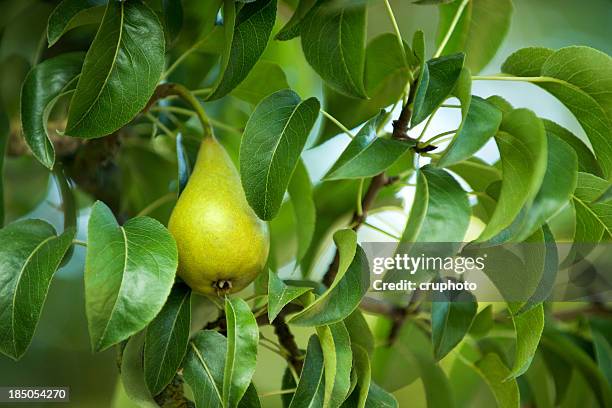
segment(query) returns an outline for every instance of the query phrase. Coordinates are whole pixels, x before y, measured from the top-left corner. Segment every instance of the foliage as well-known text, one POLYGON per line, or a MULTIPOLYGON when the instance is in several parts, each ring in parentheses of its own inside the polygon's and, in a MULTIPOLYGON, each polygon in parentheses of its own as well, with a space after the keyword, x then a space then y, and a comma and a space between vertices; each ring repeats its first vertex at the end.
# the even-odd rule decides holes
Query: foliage
MULTIPOLYGON (((505 60, 498 75, 475 76, 492 61, 510 26, 513 6, 510 0, 420 0, 413 3, 440 15, 436 52, 426 53, 422 31, 415 31, 411 42, 402 37, 388 0, 382 0, 392 23, 386 33, 368 39, 367 26, 369 1, 281 0, 141 1, 62 0, 44 13, 47 46, 23 60, 30 72, 21 77, 20 115, 8 105, 0 114, 0 170, 8 146, 19 142, 29 148, 22 173, 33 167, 28 200, 42 201, 50 172, 59 187, 65 221, 61 233, 46 221, 13 214, 5 195, 20 179, 7 169, 0 187, 0 251, 0 352, 16 360, 23 356, 31 342, 54 274, 71 258, 74 244, 88 247, 84 268, 85 308, 93 352, 118 347, 122 380, 126 393, 139 407, 174 406, 191 398, 197 407, 244 408, 267 406, 257 389, 256 372, 260 347, 270 347, 286 361, 281 393, 285 407, 398 407, 394 392, 420 379, 429 407, 475 404, 484 387, 499 407, 569 403, 568 383, 584 377, 583 389, 602 406, 612 405, 610 311, 600 303, 558 317, 548 297, 558 269, 581 260, 579 246, 612 240, 612 58, 584 45, 555 50, 535 47, 518 50, 505 60), (190 176, 201 140, 217 136, 239 168, 243 188, 251 209, 270 226, 272 247, 267 266, 251 287, 238 295, 202 298, 177 277, 178 257, 176 242, 166 227, 169 212, 190 176), (383 230, 392 240, 403 244, 451 242, 447 255, 454 256, 469 233, 474 244, 543 243, 548 249, 516 272, 530 296, 520 303, 511 298, 502 280, 490 279, 507 301, 503 306, 483 303, 467 290, 429 301, 370 298, 370 265, 358 229, 371 224, 376 212, 404 208, 397 192, 407 184, 415 186, 414 201, 398 236, 383 230), (496 95, 486 98, 471 93, 474 80, 520 81, 537 85, 564 104, 584 130, 588 143, 559 125, 496 95), (304 152, 336 136, 352 138, 320 180, 312 180, 304 152), (425 140, 424 135, 440 109, 459 109, 458 127, 425 140), (570 215, 574 247, 564 260, 556 249, 553 230, 570 215), (491 165, 476 154, 488 143, 495 143, 500 161, 491 165), (87 242, 76 240, 76 215, 88 215, 87 242), (201 303, 209 306, 205 325, 195 326, 201 303), (330 250, 336 253, 328 269, 314 273, 330 250), (259 329, 272 324, 279 342, 266 338, 259 329), (297 343, 291 330, 298 327, 311 337, 297 343), (555 395, 541 392, 541 384, 556 383, 555 395), (595 309, 602 317, 580 316, 595 309), (310 84, 322 82, 321 94, 310 84)), ((8 29, 0 34, 3 40, 15 34, 8 29)))

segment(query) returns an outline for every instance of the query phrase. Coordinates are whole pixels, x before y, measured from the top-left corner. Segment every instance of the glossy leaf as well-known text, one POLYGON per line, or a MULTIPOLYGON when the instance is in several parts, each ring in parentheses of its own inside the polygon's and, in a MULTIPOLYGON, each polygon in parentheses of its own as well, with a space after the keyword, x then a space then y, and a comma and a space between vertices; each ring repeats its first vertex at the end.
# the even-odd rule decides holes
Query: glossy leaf
POLYGON ((87 320, 93 351, 102 351, 141 330, 160 312, 173 285, 178 262, 177 248, 173 238, 163 225, 147 216, 130 219, 124 226, 119 226, 109 208, 104 203, 97 201, 92 208, 88 226, 88 244, 85 271, 85 292, 87 320))
POLYGON ((536 117, 534 113, 526 109, 518 109, 505 114, 499 132, 496 136, 496 141, 500 152, 503 175, 500 194, 497 205, 491 219, 478 239, 480 241, 485 241, 493 237, 511 224, 518 215, 525 204, 530 205, 539 190, 546 172, 547 154, 547 142, 544 128, 540 119, 536 117))
POLYGON ((369 355, 365 349, 355 343, 351 345, 353 356, 353 372, 356 377, 356 384, 351 393, 341 406, 343 408, 364 408, 366 403, 371 383, 371 369, 369 355))
POLYGON ((305 293, 311 290, 311 288, 303 287, 290 286, 286 284, 280 279, 276 273, 271 270, 269 271, 268 286, 268 318, 270 322, 274 321, 280 312, 287 304, 296 299, 305 293))
POLYGON ((558 249, 556 245, 555 238, 547 224, 542 227, 545 255, 543 269, 539 283, 532 295, 521 307, 519 313, 526 311, 548 299, 553 290, 559 268, 559 258, 558 249))
POLYGON ((365 408, 398 408, 399 406, 397 401, 395 397, 379 386, 375 383, 371 382, 365 405, 365 408))
POLYGON ((486 355, 483 359, 476 363, 477 372, 482 376, 493 394, 497 402, 498 408, 518 408, 520 404, 519 388, 515 379, 507 379, 510 374, 510 371, 496 354, 491 353, 486 355))
POLYGON ((452 176, 443 170, 427 165, 418 171, 416 199, 409 214, 408 221, 400 242, 462 242, 468 227, 471 210, 466 193, 452 176))
POLYGON ((440 159, 438 160, 437 165, 441 167, 446 167, 467 159, 474 155, 490 138, 494 136, 498 129, 502 119, 502 114, 500 110, 482 98, 475 96, 471 96, 469 83, 471 82, 469 69, 464 68, 456 87, 454 93, 461 100, 462 121, 458 131, 440 159), (458 90, 457 88, 462 81, 467 83, 460 87, 465 89, 458 90))
POLYGON ((323 406, 324 388, 323 380, 324 362, 323 352, 317 336, 312 335, 309 340, 303 368, 301 373, 299 382, 297 388, 288 408, 311 408, 323 406))
POLYGON ((438 108, 451 93, 455 87, 461 73, 464 61, 464 54, 459 53, 451 55, 432 59, 424 64, 422 71, 420 75, 414 100, 413 113, 411 123, 412 128, 424 120, 438 108))
POLYGON ((327 2, 318 2, 308 14, 301 26, 301 41, 304 55, 309 63, 325 82, 335 90, 346 95, 362 98, 367 97, 363 81, 365 62, 366 30, 367 10, 365 5, 353 5, 341 7, 331 7, 327 2))
POLYGON ((237 11, 233 0, 225 0, 224 13, 225 47, 222 54, 221 67, 222 74, 214 85, 213 90, 208 96, 207 100, 216 100, 226 95, 246 78, 259 59, 266 47, 276 18, 276 0, 259 0, 246 4, 237 11))
POLYGON ((434 355, 437 360, 441 359, 454 349, 457 344, 462 340, 469 330, 476 315, 478 305, 473 294, 468 291, 460 291, 438 295, 432 303, 431 321, 432 327, 432 339, 434 347, 434 355))
POLYGON ((71 245, 76 230, 71 229, 58 236, 52 226, 42 220, 22 220, 10 224, 0 230, 0 300, 0 352, 16 360, 22 357, 31 342, 54 274, 71 245))
POLYGON ((604 180, 588 173, 578 173, 578 181, 574 192, 573 199, 577 220, 577 225, 583 227, 584 229, 577 228, 574 242, 583 243, 594 243, 599 242, 603 234, 612 235, 612 202, 595 202, 607 188, 609 184, 604 180))
POLYGON ((351 347, 359 346, 370 355, 374 352, 374 337, 362 313, 359 309, 357 309, 343 321, 349 334, 351 343, 351 347))
POLYGON ((289 88, 286 76, 283 70, 278 64, 266 61, 258 61, 248 75, 232 92, 233 95, 240 99, 250 103, 256 105, 264 98, 279 90, 289 88))
POLYGON ((165 40, 162 26, 153 11, 141 2, 125 2, 109 1, 102 22, 85 58, 83 69, 70 105, 65 133, 71 136, 86 138, 105 136, 117 130, 133 119, 145 106, 157 85, 164 67, 165 40))
POLYGON ((222 394, 225 362, 227 349, 227 339, 218 332, 207 330, 197 332, 189 344, 188 350, 183 365, 183 370, 185 382, 189 385, 193 392, 194 396, 194 400, 197 408, 223 408, 222 394))
POLYGON ((611 326, 609 321, 603 319, 591 318, 589 322, 594 347, 598 365, 601 371, 607 379, 608 383, 612 383, 612 346, 610 336, 610 332, 611 326))
POLYGON ((296 224, 298 242, 297 261, 299 261, 305 256, 312 241, 313 236, 315 232, 316 220, 316 209, 313 197, 313 188, 311 180, 303 161, 299 160, 288 187, 288 192, 292 203, 296 224))
POLYGON ((469 335, 476 337, 481 337, 486 335, 492 329, 494 325, 493 314, 493 310, 492 305, 488 305, 479 312, 475 317, 469 330, 469 335))
POLYGON ((261 219, 268 220, 274 218, 280 208, 284 196, 309 134, 318 116, 319 104, 316 98, 310 98, 304 101, 292 90, 281 90, 267 97, 259 103, 246 125, 240 148, 240 168, 242 183, 249 204, 261 219))
POLYGON ((62 0, 50 14, 47 29, 47 37, 49 47, 53 46, 65 33, 71 29, 81 25, 98 23, 103 14, 104 6, 107 2, 103 0, 62 0))
POLYGON ((543 48, 528 48, 520 50, 511 55, 502 66, 503 72, 519 76, 539 77, 537 85, 548 91, 558 99, 574 114, 586 133, 590 141, 605 177, 609 179, 612 172, 612 146, 609 142, 612 117, 612 98, 609 91, 612 81, 612 60, 608 55, 588 47, 581 47, 573 46, 554 51, 543 48))
POLYGON ((517 315, 512 314, 512 318, 516 335, 516 348, 514 361, 512 370, 509 376, 515 378, 525 373, 529 367, 537 349, 544 327, 544 312, 543 303, 521 314, 517 315))
MULTIPOLYGON (((412 75, 410 71, 420 64, 408 46, 404 43, 404 52, 407 56, 406 62, 396 36, 390 33, 385 33, 373 38, 368 44, 366 49, 364 81, 368 99, 347 96, 335 91, 328 86, 324 86, 324 100, 325 110, 350 129, 354 128, 377 114, 381 110, 395 103, 404 91, 404 87, 398 84, 407 84, 412 75)), ((337 125, 325 118, 320 131, 319 142, 321 143, 341 132, 337 125)))
POLYGON ((386 170, 391 166, 411 147, 415 144, 413 141, 402 141, 389 138, 377 137, 377 129, 386 116, 386 111, 381 111, 377 116, 369 120, 345 149, 324 178, 327 180, 331 180, 372 177, 386 170))
POLYGON ((173 378, 180 366, 187 349, 189 337, 191 318, 191 291, 185 284, 177 283, 173 288, 164 306, 158 315, 147 327, 144 351, 144 370, 147 386, 153 395, 157 395, 173 378))
POLYGON ((290 19, 275 36, 275 40, 285 41, 290 40, 300 35, 301 26, 307 14, 313 7, 316 3, 316 0, 299 0, 297 7, 294 13, 290 19))
POLYGON ((33 68, 26 77, 22 86, 21 101, 21 121, 25 140, 35 157, 48 168, 53 168, 55 160, 55 153, 47 131, 47 121, 53 107, 59 98, 75 85, 75 79, 80 74, 84 56, 82 53, 66 53, 44 61, 33 68))
POLYGON ((339 251, 339 265, 336 277, 329 289, 306 308, 292 317, 290 323, 302 326, 315 326, 331 324, 341 321, 351 314, 358 306, 369 287, 370 281, 368 260, 362 248, 356 244, 356 236, 353 230, 340 230, 333 236, 339 251))
POLYGON ((10 135, 10 127, 8 118, 3 110, 0 114, 0 228, 4 226, 5 218, 5 214, 4 185, 4 164, 5 154, 9 139, 10 135))
POLYGON ((352 354, 349 334, 344 324, 340 322, 331 325, 318 327, 317 330, 324 358, 324 406, 332 408, 340 407, 343 402, 346 398, 351 385, 352 354))
POLYGON ((226 298, 225 305, 225 312, 227 324, 227 350, 223 380, 223 406, 227 408, 236 408, 250 384, 254 373, 257 360, 257 350, 259 339, 259 331, 257 323, 247 303, 239 298, 226 298))
POLYGON ((138 407, 147 408, 155 408, 160 407, 153 398, 146 384, 143 366, 143 349, 145 338, 144 333, 139 333, 129 339, 123 351, 121 362, 121 380, 126 394, 138 407))
POLYGON ((182 3, 181 1, 169 0, 162 0, 163 19, 166 32, 170 43, 174 42, 180 33, 183 25, 184 13, 182 3))
MULTIPOLYGON (((466 55, 466 66, 476 73, 482 70, 492 59, 501 45, 510 27, 513 8, 511 0, 470 0, 467 4, 447 44, 443 50, 443 55, 464 51, 466 55)), ((456 1, 439 7, 440 15, 437 39, 439 45, 449 29, 462 1, 456 1)))

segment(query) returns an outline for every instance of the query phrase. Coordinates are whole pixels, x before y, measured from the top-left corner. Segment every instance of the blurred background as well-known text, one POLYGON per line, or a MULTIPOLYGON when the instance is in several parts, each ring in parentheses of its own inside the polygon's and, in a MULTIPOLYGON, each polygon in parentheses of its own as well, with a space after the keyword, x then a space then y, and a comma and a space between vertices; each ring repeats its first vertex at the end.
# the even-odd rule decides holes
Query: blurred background
MULTIPOLYGON (((82 277, 85 251, 77 246, 72 261, 56 274, 31 346, 21 361, 15 362, 0 354, 0 386, 71 386, 71 407, 131 407, 119 385, 115 350, 97 354, 91 353, 85 318, 82 277)), ((506 39, 495 59, 481 73, 492 74, 499 72, 501 63, 515 50, 529 46, 541 46, 555 49, 570 45, 587 45, 612 55, 612 1, 606 0, 514 0, 515 7, 512 24, 506 39)), ((19 91, 21 82, 40 52, 48 15, 57 1, 6 0, 0 3, 0 96, 4 107, 10 114, 14 131, 18 128, 19 91)), ((29 155, 6 158, 4 178, 7 222, 22 218, 43 218, 62 230, 62 216, 57 186, 50 174, 29 155)), ((567 109, 541 89, 527 83, 476 81, 472 93, 485 97, 495 94, 502 95, 517 107, 527 107, 571 130, 585 140, 584 133, 567 109)), ((142 208, 159 195, 146 187, 148 180, 173 179, 175 170, 171 162, 154 158, 155 166, 144 167, 137 164, 147 160, 152 152, 139 146, 129 146, 122 155, 125 175, 120 194, 136 208, 142 208)), ((303 96, 322 96, 321 84, 301 55, 299 38, 285 43, 271 42, 263 58, 280 64, 287 74, 289 84, 303 96)), ((433 53, 438 15, 436 7, 413 5, 410 0, 395 0, 391 3, 405 40, 410 39, 416 29, 424 30, 429 55, 433 53)), ((350 140, 341 134, 329 141, 306 152, 304 158, 314 183, 318 181, 350 140)), ((255 382, 260 393, 279 390, 284 363, 278 356, 261 348, 255 382)), ((248 108, 229 96, 207 107, 213 116, 242 126, 248 115, 248 108), (233 106, 229 115, 227 106, 233 106)), ((372 0, 369 7, 369 37, 392 31, 382 1, 372 0)), ((418 381, 396 393, 401 406, 425 407, 423 388, 418 381)), ((432 135, 455 128, 459 113, 443 108, 427 133, 432 135)), ((83 192, 76 197, 82 209, 79 216, 79 239, 86 240, 87 206, 92 200, 83 192)), ((70 44, 87 44, 95 32, 94 26, 80 28, 70 33, 66 42, 70 44)), ((205 302, 197 302, 195 313, 200 323, 214 317, 205 302)), ((389 224, 404 225, 397 221, 401 214, 380 215, 375 221, 388 230, 389 224)), ((478 154, 490 163, 496 159, 496 148, 491 143, 478 154)), ((364 228, 360 233, 360 240, 386 240, 385 236, 364 228)), ((197 9, 201 0, 184 0, 188 25, 189 12, 197 9)), ((280 407, 280 397, 267 397, 262 400, 265 407, 280 407)), ((280 19, 284 21, 290 17, 291 9, 283 4, 279 9, 280 19)), ((309 332, 296 329, 299 344, 304 346, 309 332)), ((402 193, 409 209, 413 192, 408 186, 402 193)), ((187 30, 182 35, 187 43, 193 34, 187 30)), ((319 262, 324 268, 330 259, 324 255, 319 262)), ((195 54, 191 60, 206 59, 206 54, 195 54)), ((290 265, 284 269, 285 276, 291 274, 294 268, 290 265)), ((239 140, 235 137, 225 145, 238 145, 239 140)), ((43 50, 43 56, 53 55, 53 49, 43 50)), ((273 338, 271 330, 266 327, 264 334, 273 338)))

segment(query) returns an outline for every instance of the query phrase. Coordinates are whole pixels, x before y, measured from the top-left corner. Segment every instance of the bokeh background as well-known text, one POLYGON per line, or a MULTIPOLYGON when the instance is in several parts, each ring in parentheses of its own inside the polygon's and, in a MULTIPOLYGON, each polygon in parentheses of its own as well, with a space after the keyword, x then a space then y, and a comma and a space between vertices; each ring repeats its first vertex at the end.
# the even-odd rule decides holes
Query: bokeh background
MULTIPOLYGON (((131 407, 118 381, 115 351, 93 354, 90 350, 84 309, 83 280, 84 249, 77 246, 72 261, 59 271, 53 281, 32 345, 22 360, 17 363, 0 354, 0 386, 71 386, 71 407, 131 407)), ((497 74, 502 61, 515 50, 529 46, 558 48, 570 45, 587 45, 612 55, 612 0, 514 0, 515 7, 512 24, 505 42, 494 60, 484 69, 483 74, 497 74)), ((0 94, 4 107, 13 119, 13 130, 18 128, 19 86, 41 47, 47 16, 57 2, 26 0, 0 0, 0 94)), ((7 157, 4 178, 8 222, 20 218, 44 218, 61 230, 62 218, 57 187, 47 171, 29 156, 7 157)), ((543 117, 556 121, 584 139, 584 132, 566 108, 542 90, 528 83, 476 81, 472 93, 485 97, 495 94, 502 95, 516 106, 530 108, 543 117)), ((303 96, 322 96, 321 83, 300 54, 299 39, 285 43, 271 43, 264 58, 281 64, 287 73, 289 84, 303 96)), ((417 28, 424 31, 430 56, 435 47, 434 41, 438 16, 436 7, 415 6, 410 0, 392 0, 392 5, 404 37, 410 39, 417 28)), ((305 161, 314 183, 324 174, 348 142, 348 137, 341 134, 332 140, 305 153, 305 161)), ((255 380, 259 393, 265 393, 281 389, 280 380, 285 364, 278 356, 262 348, 255 380)), ((142 168, 128 169, 130 183, 119 192, 146 204, 148 191, 142 185, 158 175, 141 174, 142 168)), ((369 8, 369 37, 392 30, 381 1, 371 0, 369 8)), ((396 393, 400 406, 425 407, 423 388, 418 380, 396 393)), ((442 109, 428 132, 432 135, 453 128, 459 113, 442 109)), ((84 193, 78 197, 82 207, 79 218, 79 239, 86 240, 87 205, 91 201, 84 193)), ((203 302, 197 302, 194 312, 199 324, 214 316, 213 311, 203 302)), ((380 215, 373 223, 391 230, 401 214, 380 215)), ((222 115, 227 106, 240 103, 229 97, 209 108, 212 115, 222 115)), ((95 27, 83 27, 70 34, 74 38, 92 38, 95 27)), ((383 236, 365 228, 360 232, 362 240, 386 240, 383 236)), ((496 156, 495 145, 488 145, 478 155, 491 162, 496 156)), ((265 407, 280 407, 280 397, 267 397, 262 400, 265 407)), ((296 329, 298 342, 304 346, 309 332, 296 329)), ((171 164, 158 163, 156 172, 173 172, 171 164)), ((402 191, 409 209, 413 191, 408 187, 402 191)), ((282 6, 279 13, 285 21, 290 15, 290 7, 282 6)), ((199 0, 184 0, 187 9, 195 9, 199 0)), ((147 152, 135 151, 132 158, 146 156, 147 152)), ((231 116, 225 120, 245 120, 246 112, 243 117, 231 116)), ((323 256, 319 263, 323 268, 329 260, 323 256)), ((290 264, 282 273, 291 274, 293 270, 290 264)), ((263 331, 269 338, 274 336, 269 328, 263 331)), ((194 59, 207 57, 195 55, 194 59)), ((124 163, 131 163, 128 157, 124 163)))

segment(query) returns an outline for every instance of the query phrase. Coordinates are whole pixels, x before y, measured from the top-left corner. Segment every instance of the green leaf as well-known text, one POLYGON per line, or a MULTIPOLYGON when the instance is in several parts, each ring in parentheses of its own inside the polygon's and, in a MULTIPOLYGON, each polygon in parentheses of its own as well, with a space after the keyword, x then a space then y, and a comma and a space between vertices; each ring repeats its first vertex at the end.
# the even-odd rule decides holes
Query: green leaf
POLYGON ((495 236, 511 224, 525 205, 529 206, 537 194, 539 190, 546 172, 547 154, 547 142, 544 128, 540 119, 532 112, 526 109, 516 109, 504 115, 496 141, 500 152, 503 175, 500 194, 497 205, 491 219, 477 241, 485 241, 495 236))
POLYGON ((42 220, 22 220, 10 224, 0 230, 0 293, 0 352, 16 360, 22 357, 31 342, 54 274, 71 245, 76 230, 70 229, 58 236, 52 226, 42 220))
POLYGON ((365 408, 398 408, 399 406, 397 401, 395 397, 373 382, 371 382, 365 405, 365 408))
POLYGON ((469 330, 469 335, 476 337, 482 337, 489 333, 494 326, 493 309, 491 304, 489 304, 477 314, 472 323, 469 330))
POLYGON ((594 318, 590 318, 589 323, 594 347, 598 365, 608 382, 612 384, 612 346, 610 342, 611 329, 612 327, 609 320, 594 318))
POLYGON ((359 309, 355 309, 344 321, 345 326, 349 334, 352 347, 358 346, 364 350, 370 355, 374 352, 374 337, 363 315, 359 309))
POLYGON ((511 372, 507 378, 515 378, 525 373, 528 369, 539 345, 540 340, 544 327, 544 311, 543 304, 540 303, 538 306, 534 307, 527 311, 518 315, 512 314, 512 319, 516 334, 516 346, 514 362, 511 372))
POLYGON ((312 289, 307 287, 298 287, 286 285, 278 276, 276 273, 271 270, 269 271, 268 286, 268 317, 270 322, 274 321, 282 309, 289 303, 312 289))
POLYGON ((5 112, 3 110, 0 114, 0 229, 4 224, 5 219, 5 215, 4 184, 3 180, 4 178, 4 162, 6 149, 10 135, 10 126, 8 118, 5 112))
POLYGON ((281 90, 267 97, 259 103, 246 125, 240 148, 240 168, 242 183, 249 204, 261 219, 268 220, 274 218, 280 208, 284 196, 309 134, 318 116, 319 104, 316 98, 310 98, 304 101, 292 90, 281 90))
POLYGON ((263 99, 273 93, 280 90, 289 88, 286 76, 283 70, 278 64, 266 61, 258 61, 245 79, 233 90, 231 94, 242 100, 250 103, 255 106, 263 99))
POLYGON ((223 408, 223 404, 221 392, 223 388, 224 371, 227 348, 227 339, 218 332, 207 330, 197 332, 190 343, 183 365, 183 372, 185 381, 193 391, 195 404, 197 408, 223 408))
POLYGON ((417 1, 413 1, 413 4, 422 5, 435 5, 451 3, 452 2, 456 0, 415 0, 417 1))
POLYGON ((66 32, 81 25, 92 24, 99 22, 103 14, 104 8, 106 1, 102 0, 62 0, 56 7, 49 16, 47 31, 47 38, 49 47, 53 46, 66 32))
POLYGON ((386 111, 381 111, 377 116, 369 120, 363 127, 342 153, 324 178, 327 180, 331 180, 372 177, 384 171, 394 164, 410 147, 414 146, 415 142, 411 141, 402 141, 394 139, 379 137, 377 135, 377 129, 386 116, 386 111))
POLYGON ((183 26, 184 13, 182 3, 181 1, 169 0, 162 0, 163 19, 166 33, 168 37, 169 43, 173 43, 179 35, 183 26))
POLYGON ((324 360, 322 348, 316 335, 312 335, 309 340, 303 368, 296 391, 288 408, 313 408, 323 406, 324 388, 323 380, 324 360))
POLYGON ((471 96, 471 75, 468 69, 464 67, 457 83, 454 93, 461 102, 462 121, 457 132, 449 146, 437 163, 438 166, 445 167, 467 159, 474 155, 497 131, 502 119, 502 114, 500 110, 482 98, 475 96, 471 96))
POLYGON ((555 238, 547 224, 542 226, 545 255, 542 275, 537 287, 531 296, 522 306, 519 313, 526 311, 544 301, 548 299, 553 290, 559 268, 559 258, 558 249, 556 245, 555 238))
POLYGON ((147 386, 153 395, 159 394, 165 386, 169 384, 179 368, 187 349, 189 338, 191 315, 191 289, 182 283, 177 283, 173 288, 164 306, 158 315, 147 327, 144 352, 144 370, 147 386))
MULTIPOLYGON (((404 50, 408 58, 408 65, 405 61, 396 36, 390 33, 385 33, 373 38, 368 44, 366 50, 365 71, 364 78, 366 92, 369 98, 365 99, 347 96, 335 91, 328 86, 324 86, 325 110, 351 130, 378 113, 382 109, 394 104, 402 94, 405 88, 399 84, 407 84, 412 75, 410 70, 419 65, 408 45, 404 44, 404 50)), ((338 126, 327 119, 323 119, 318 142, 321 143, 325 141, 339 133, 338 126)))
POLYGON ((313 197, 313 187, 308 173, 303 161, 299 160, 288 187, 288 192, 292 203, 296 224, 298 243, 298 247, 296 260, 299 262, 305 256, 312 241, 313 236, 315 232, 316 220, 316 209, 313 197))
POLYGON ((444 170, 427 165, 420 169, 418 173, 416 198, 409 215, 407 224, 403 233, 401 242, 462 242, 468 227, 471 211, 467 195, 456 180, 444 170))
POLYGON ((236 408, 248 388, 255 370, 257 359, 257 348, 259 340, 259 331, 257 323, 247 303, 239 298, 226 298, 225 305, 225 311, 227 323, 227 336, 228 342, 223 381, 223 405, 227 408, 236 408))
POLYGON ((340 322, 326 326, 319 326, 317 330, 324 358, 324 407, 339 408, 346 398, 350 389, 351 381, 352 355, 349 334, 344 324, 340 322))
POLYGON ((596 203, 604 203, 611 200, 612 198, 612 185, 609 185, 607 189, 593 202, 596 203))
POLYGON ((542 48, 528 48, 520 50, 511 55, 502 66, 502 71, 513 75, 535 77, 535 83, 553 95, 567 107, 575 116, 587 134, 605 177, 609 179, 612 174, 612 146, 609 142, 611 136, 612 104, 612 94, 609 90, 612 86, 612 60, 608 55, 588 47, 581 47, 573 46, 554 51, 542 48))
POLYGON ((492 392, 497 402, 498 408, 518 408, 520 404, 519 388, 515 379, 508 379, 510 372, 501 360, 498 355, 491 353, 486 355, 483 359, 476 363, 475 368, 485 381, 492 392))
POLYGON ((336 277, 329 289, 306 308, 292 317, 290 323, 302 326, 315 326, 331 324, 343 320, 356 309, 369 287, 370 281, 368 260, 362 248, 356 244, 356 233, 352 230, 340 230, 333 236, 339 251, 339 265, 336 277))
POLYGON ((585 143, 570 131, 552 121, 546 119, 542 119, 547 133, 547 135, 554 135, 570 145, 575 152, 578 158, 578 171, 590 173, 603 178, 603 172, 593 153, 585 143))
POLYGON ((344 408, 364 408, 366 403, 371 382, 371 370, 369 353, 362 347, 357 344, 350 343, 353 355, 353 372, 357 378, 356 381, 355 387, 349 396, 340 407, 344 408))
POLYGON ((70 105, 66 129, 66 134, 77 137, 90 138, 108 135, 131 121, 145 106, 158 83, 164 66, 165 39, 163 29, 155 13, 142 3, 109 1, 102 22, 85 58, 83 69, 70 105))
POLYGON ((224 13, 225 46, 223 51, 220 69, 221 74, 213 87, 213 91, 207 96, 207 100, 216 100, 226 95, 246 78, 261 56, 267 45, 276 17, 276 0, 259 0, 246 4, 236 13, 236 7, 233 0, 225 0, 224 13))
POLYGON ((175 241, 163 225, 147 216, 130 219, 124 226, 119 226, 109 208, 99 200, 93 205, 88 226, 88 244, 85 271, 85 292, 87 320, 93 351, 102 351, 140 331, 155 318, 162 308, 171 290, 173 284, 178 263, 177 247, 175 241))
POLYGON ((432 59, 426 62, 420 75, 415 96, 411 126, 414 127, 420 123, 436 110, 453 91, 462 71, 465 54, 459 53, 451 55, 432 59))
POLYGON ((145 340, 144 333, 138 333, 129 339, 123 351, 121 362, 121 380, 127 396, 139 407, 144 408, 158 408, 159 406, 155 401, 146 385, 143 364, 143 347, 145 340))
POLYGON ((604 180, 588 173, 579 173, 575 191, 574 190, 573 200, 576 213, 577 225, 576 233, 574 237, 574 242, 583 243, 596 243, 600 241, 605 231, 606 236, 612 235, 612 202, 595 202, 608 187, 608 183, 604 180))
POLYGON ((44 61, 33 68, 26 77, 22 86, 21 101, 21 122, 25 140, 35 157, 48 168, 53 168, 55 157, 54 148, 49 139, 47 128, 47 121, 53 107, 59 98, 74 87, 75 79, 80 74, 84 56, 82 53, 66 53, 44 61))
POLYGON ((431 319, 432 331, 432 339, 434 347, 434 355, 436 360, 440 360, 453 350, 458 343, 462 340, 469 330, 477 311, 478 305, 473 294, 468 291, 457 291, 446 294, 439 294, 435 295, 432 305, 431 319))
MULTIPOLYGON (((492 60, 509 30, 513 8, 511 0, 469 0, 447 44, 443 50, 443 55, 464 51, 466 55, 466 66, 476 73, 480 71, 492 60)), ((462 1, 456 1, 439 7, 440 15, 437 39, 439 45, 448 31, 462 1)))
POLYGON ((300 35, 302 24, 306 16, 316 3, 316 0, 299 0, 298 5, 294 13, 290 19, 275 36, 275 40, 285 41, 290 40, 300 35))
POLYGON ((421 68, 425 60, 425 46, 424 33, 420 30, 416 30, 413 36, 412 45, 414 54, 418 61, 421 68))
POLYGON ((239 404, 237 408, 261 408, 261 404, 257 390, 252 382, 247 389, 247 390, 239 404))
POLYGON ((327 84, 335 90, 346 95, 362 98, 367 97, 363 81, 365 62, 366 28, 367 10, 365 5, 333 6, 326 2, 318 2, 308 14, 301 27, 301 41, 304 55, 309 63, 327 84))

